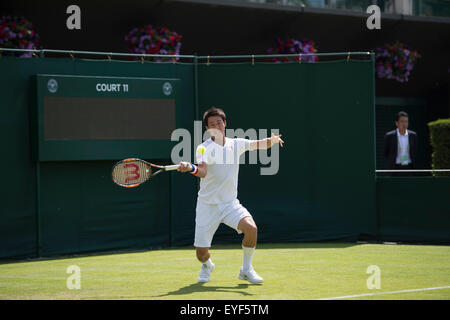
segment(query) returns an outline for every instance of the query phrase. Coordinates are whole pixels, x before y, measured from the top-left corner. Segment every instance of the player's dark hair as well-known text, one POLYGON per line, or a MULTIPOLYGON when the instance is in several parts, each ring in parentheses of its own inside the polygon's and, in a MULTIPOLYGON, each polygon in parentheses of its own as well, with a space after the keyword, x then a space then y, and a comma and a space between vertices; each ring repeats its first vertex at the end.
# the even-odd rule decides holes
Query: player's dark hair
POLYGON ((206 127, 208 124, 208 119, 213 116, 220 116, 225 123, 226 119, 226 116, 223 110, 219 108, 213 107, 212 107, 205 111, 205 112, 203 116, 203 122, 206 127))
POLYGON ((400 117, 408 117, 408 114, 406 112, 402 111, 401 111, 397 114, 396 119, 396 121, 399 121, 400 117))

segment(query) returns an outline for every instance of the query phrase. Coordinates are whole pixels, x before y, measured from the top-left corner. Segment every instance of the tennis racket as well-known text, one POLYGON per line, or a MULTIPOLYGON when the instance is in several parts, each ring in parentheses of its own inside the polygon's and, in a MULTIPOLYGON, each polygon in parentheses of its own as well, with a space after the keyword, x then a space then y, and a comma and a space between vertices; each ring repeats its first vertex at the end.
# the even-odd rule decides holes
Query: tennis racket
POLYGON ((172 165, 164 166, 153 164, 137 158, 129 158, 122 160, 115 164, 112 170, 112 178, 113 182, 120 186, 129 188, 136 187, 142 184, 151 178, 158 174, 162 172, 167 171, 177 170, 180 165, 172 165), (152 168, 160 169, 155 172, 153 172, 152 168))

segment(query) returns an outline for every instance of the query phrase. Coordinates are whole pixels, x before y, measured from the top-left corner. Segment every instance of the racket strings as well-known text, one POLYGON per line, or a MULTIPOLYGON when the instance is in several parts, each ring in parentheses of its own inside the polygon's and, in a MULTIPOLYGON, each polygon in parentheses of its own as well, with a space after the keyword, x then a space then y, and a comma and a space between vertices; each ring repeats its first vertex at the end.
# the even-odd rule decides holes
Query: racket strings
POLYGON ((151 168, 145 162, 139 161, 125 161, 127 162, 122 162, 116 165, 113 171, 113 179, 117 184, 125 186, 140 184, 144 182, 149 179, 152 173, 151 168))

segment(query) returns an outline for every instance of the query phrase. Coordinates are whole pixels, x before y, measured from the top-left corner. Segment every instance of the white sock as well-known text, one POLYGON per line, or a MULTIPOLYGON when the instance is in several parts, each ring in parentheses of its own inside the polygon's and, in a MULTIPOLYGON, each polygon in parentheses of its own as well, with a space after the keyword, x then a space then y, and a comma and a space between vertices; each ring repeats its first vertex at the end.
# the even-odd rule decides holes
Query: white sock
POLYGON ((202 263, 208 267, 208 269, 212 268, 212 262, 210 258, 206 261, 207 262, 202 263))
POLYGON ((248 270, 251 268, 251 262, 255 251, 255 247, 246 247, 242 245, 243 251, 243 271, 247 271, 248 270))

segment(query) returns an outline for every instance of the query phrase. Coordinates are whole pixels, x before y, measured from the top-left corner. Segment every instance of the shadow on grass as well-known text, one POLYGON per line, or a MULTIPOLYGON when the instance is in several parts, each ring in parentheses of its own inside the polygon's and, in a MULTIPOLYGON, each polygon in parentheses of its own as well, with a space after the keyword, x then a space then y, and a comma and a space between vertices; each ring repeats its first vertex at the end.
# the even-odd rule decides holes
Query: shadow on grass
MULTIPOLYGON (((258 243, 256 248, 260 250, 269 249, 316 249, 347 248, 360 245, 363 243, 353 242, 311 242, 313 243, 305 242, 293 242, 291 243, 287 242, 282 243, 258 243)), ((236 243, 228 244, 222 243, 218 243, 211 246, 210 250, 218 250, 237 249, 241 249, 241 243, 236 243)), ((192 246, 185 246, 181 247, 171 247, 165 249, 167 250, 190 250, 194 251, 196 249, 192 246)))
POLYGON ((251 296, 252 294, 242 290, 248 289, 249 286, 261 286, 261 284, 239 284, 236 286, 205 286, 205 283, 194 283, 187 286, 177 289, 179 290, 168 292, 168 293, 152 297, 161 297, 179 295, 185 295, 194 293, 211 292, 221 292, 234 293, 246 296, 251 296))
MULTIPOLYGON (((83 252, 64 255, 55 255, 43 257, 17 258, 0 258, 0 265, 13 263, 32 262, 40 261, 59 260, 79 258, 122 254, 139 253, 143 253, 151 251, 170 250, 191 250, 195 256, 195 248, 192 246, 182 246, 178 247, 164 247, 146 248, 131 250, 133 249, 123 249, 104 251, 83 252)), ((361 243, 354 242, 286 242, 282 243, 257 243, 257 249, 261 250, 266 249, 317 249, 346 248, 359 245, 361 243)), ((233 243, 227 243, 227 244, 218 242, 217 244, 212 245, 211 250, 241 249, 241 242, 233 243)))

